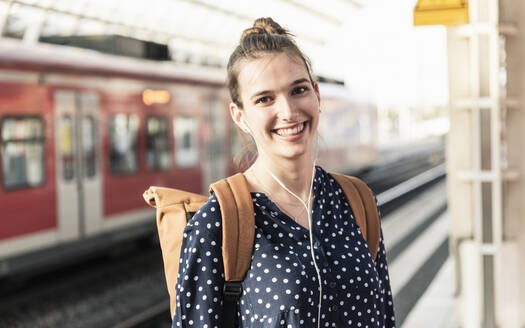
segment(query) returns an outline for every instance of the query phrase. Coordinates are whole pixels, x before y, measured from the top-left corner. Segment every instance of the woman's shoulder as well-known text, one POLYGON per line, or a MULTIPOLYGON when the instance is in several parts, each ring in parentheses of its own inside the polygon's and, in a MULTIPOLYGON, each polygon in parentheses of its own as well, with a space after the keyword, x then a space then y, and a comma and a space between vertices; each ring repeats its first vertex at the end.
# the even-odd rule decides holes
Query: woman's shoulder
MULTIPOLYGON (((340 185, 334 177, 332 173, 337 173, 338 175, 342 175, 341 173, 333 172, 329 172, 325 170, 319 166, 315 166, 318 172, 317 176, 319 177, 319 181, 332 187, 336 188, 341 189, 340 185)), ((359 177, 350 175, 350 177, 357 178, 360 180, 375 194, 367 183, 361 179, 359 177)))
POLYGON ((316 181, 322 185, 322 187, 328 187, 331 189, 336 188, 340 188, 339 184, 337 182, 333 177, 330 172, 326 171, 326 170, 319 166, 316 166, 316 181))
POLYGON ((216 196, 213 193, 208 199, 208 200, 193 216, 188 222, 185 229, 185 233, 188 234, 194 233, 195 234, 202 234, 216 236, 220 235, 222 228, 222 219, 220 210, 220 206, 216 196))

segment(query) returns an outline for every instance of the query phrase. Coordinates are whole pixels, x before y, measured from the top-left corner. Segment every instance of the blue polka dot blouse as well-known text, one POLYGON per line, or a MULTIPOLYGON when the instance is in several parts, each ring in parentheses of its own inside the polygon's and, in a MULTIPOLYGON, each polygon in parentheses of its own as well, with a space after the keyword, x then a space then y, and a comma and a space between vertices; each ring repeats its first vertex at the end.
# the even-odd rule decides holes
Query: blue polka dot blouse
MULTIPOLYGON (((320 291, 317 273, 312 258, 308 231, 284 213, 263 193, 252 193, 255 216, 255 240, 251 266, 242 284, 243 292, 238 305, 238 326, 251 328, 332 327, 391 328, 396 326, 384 244, 381 236, 377 258, 374 262, 340 186, 329 174, 317 166, 314 182, 313 227, 313 248, 322 283, 320 291), (321 294, 320 317, 318 307, 321 294)), ((212 195, 187 225, 184 233, 177 284, 177 305, 172 327, 221 328, 222 296, 224 277, 221 247, 221 217, 217 199, 212 195)))

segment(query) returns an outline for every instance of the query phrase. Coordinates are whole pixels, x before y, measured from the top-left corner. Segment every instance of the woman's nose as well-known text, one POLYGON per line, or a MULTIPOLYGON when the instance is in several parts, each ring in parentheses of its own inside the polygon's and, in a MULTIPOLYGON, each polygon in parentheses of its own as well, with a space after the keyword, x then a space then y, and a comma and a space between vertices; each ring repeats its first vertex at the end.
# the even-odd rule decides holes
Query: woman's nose
POLYGON ((289 99, 286 97, 282 97, 278 103, 278 115, 282 120, 286 120, 293 121, 297 116, 297 109, 294 103, 291 99, 289 99))

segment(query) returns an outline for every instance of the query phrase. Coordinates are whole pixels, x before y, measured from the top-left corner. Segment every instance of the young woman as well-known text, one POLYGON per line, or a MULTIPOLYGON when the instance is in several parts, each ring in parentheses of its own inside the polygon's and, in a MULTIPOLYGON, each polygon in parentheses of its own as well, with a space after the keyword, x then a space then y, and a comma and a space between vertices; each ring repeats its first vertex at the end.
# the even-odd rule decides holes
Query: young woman
MULTIPOLYGON (((320 97, 318 85, 312 78, 309 60, 299 49, 288 32, 270 18, 256 19, 253 27, 244 31, 240 43, 231 56, 228 66, 228 84, 232 100, 230 111, 232 118, 242 131, 253 138, 257 152, 256 160, 244 173, 252 192, 255 214, 255 242, 251 266, 242 284, 243 292, 238 305, 238 327, 395 327, 395 322, 384 245, 381 239, 377 259, 373 260, 340 186, 326 171, 315 165, 314 141, 320 114, 320 97)), ((173 327, 221 327, 224 277, 221 249, 221 218, 217 200, 213 195, 187 225, 183 242, 177 287, 177 304, 173 327)))

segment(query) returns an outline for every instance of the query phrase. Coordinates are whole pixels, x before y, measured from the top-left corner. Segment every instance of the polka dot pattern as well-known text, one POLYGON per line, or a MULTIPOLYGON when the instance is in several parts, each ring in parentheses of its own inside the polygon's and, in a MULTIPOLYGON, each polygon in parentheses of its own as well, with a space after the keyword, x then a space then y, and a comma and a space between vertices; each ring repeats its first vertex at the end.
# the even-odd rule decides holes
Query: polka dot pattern
MULTIPOLYGON (((322 168, 316 167, 314 186, 313 222, 314 252, 321 276, 322 292, 320 327, 394 328, 395 322, 385 249, 382 236, 377 257, 374 262, 339 184, 322 168)), ((255 239, 251 266, 243 283, 243 293, 239 301, 237 327, 263 328, 318 327, 319 283, 312 258, 308 230, 298 224, 285 214, 263 193, 252 193, 255 216, 255 239)), ((172 327, 192 327, 219 328, 221 323, 222 297, 224 278, 221 245, 221 217, 217 200, 213 194, 187 225, 184 233, 177 286, 177 305, 172 327)))

